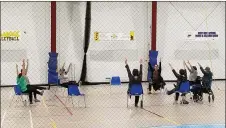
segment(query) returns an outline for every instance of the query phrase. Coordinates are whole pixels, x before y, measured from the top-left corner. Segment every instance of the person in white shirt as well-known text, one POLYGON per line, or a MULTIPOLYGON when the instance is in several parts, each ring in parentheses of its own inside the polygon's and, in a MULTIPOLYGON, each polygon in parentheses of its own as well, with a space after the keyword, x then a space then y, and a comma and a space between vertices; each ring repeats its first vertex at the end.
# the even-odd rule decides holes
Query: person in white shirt
POLYGON ((197 67, 196 66, 192 66, 188 60, 188 63, 190 67, 191 68, 188 67, 186 63, 185 64, 185 65, 189 71, 190 72, 189 79, 190 85, 194 85, 196 83, 198 72, 197 71, 197 67))
POLYGON ((62 69, 61 67, 58 73, 59 73, 60 86, 67 88, 68 88, 69 82, 70 82, 68 77, 68 73, 70 70, 72 64, 70 63, 66 71, 64 67, 65 66, 65 62, 62 67, 62 69))

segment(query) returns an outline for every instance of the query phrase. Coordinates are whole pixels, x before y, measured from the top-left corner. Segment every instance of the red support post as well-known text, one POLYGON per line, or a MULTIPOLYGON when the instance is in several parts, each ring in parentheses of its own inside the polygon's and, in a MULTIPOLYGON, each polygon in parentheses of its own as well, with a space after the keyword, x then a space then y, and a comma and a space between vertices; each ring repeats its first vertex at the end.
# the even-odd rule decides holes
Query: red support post
POLYGON ((151 50, 156 50, 156 38, 157 24, 157 2, 156 1, 152 1, 152 28, 151 32, 152 30, 151 39, 152 37, 151 46, 151 50))
POLYGON ((56 52, 56 1, 51 1, 51 52, 56 52))

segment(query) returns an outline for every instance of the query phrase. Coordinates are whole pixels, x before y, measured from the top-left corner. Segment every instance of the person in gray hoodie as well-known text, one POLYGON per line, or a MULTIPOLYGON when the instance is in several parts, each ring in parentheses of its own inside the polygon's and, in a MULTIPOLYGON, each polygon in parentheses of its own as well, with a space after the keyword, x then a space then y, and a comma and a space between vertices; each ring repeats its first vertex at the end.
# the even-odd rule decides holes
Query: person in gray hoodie
POLYGON ((190 85, 194 85, 196 83, 198 72, 197 71, 197 67, 196 66, 192 66, 188 60, 188 62, 189 66, 185 63, 185 65, 190 73, 189 78, 190 85), (189 67, 190 66, 190 69, 189 67))

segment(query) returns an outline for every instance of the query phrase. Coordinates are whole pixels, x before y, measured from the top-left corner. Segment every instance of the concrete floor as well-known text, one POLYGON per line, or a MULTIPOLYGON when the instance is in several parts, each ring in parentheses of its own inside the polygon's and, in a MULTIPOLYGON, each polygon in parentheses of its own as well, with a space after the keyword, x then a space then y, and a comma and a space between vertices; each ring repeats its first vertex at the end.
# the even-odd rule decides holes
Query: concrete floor
MULTIPOLYGON (((174 95, 169 96, 163 93, 158 92, 154 94, 148 95, 146 90, 148 85, 147 83, 143 83, 144 95, 144 105, 143 109, 134 107, 134 97, 132 97, 129 108, 126 107, 126 99, 127 83, 120 86, 101 85, 85 86, 80 86, 81 92, 86 93, 86 108, 84 108, 84 104, 83 97, 74 97, 73 99, 75 104, 74 108, 70 100, 65 106, 65 102, 67 98, 67 94, 62 87, 54 96, 54 91, 57 87, 53 87, 49 90, 45 92, 43 97, 39 97, 42 102, 27 106, 23 106, 22 102, 14 100, 9 108, 9 105, 14 94, 12 88, 1 88, 1 128, 81 128, 131 128, 139 128, 144 127, 146 128, 166 126, 179 126, 189 124, 198 124, 202 125, 207 124, 225 124, 225 81, 217 81, 213 83, 213 90, 215 95, 215 99, 214 103, 208 103, 207 95, 204 95, 204 103, 193 103, 191 102, 187 105, 173 105, 174 95)), ((166 87, 169 89, 173 88, 173 83, 167 83, 166 87)), ((189 100, 189 95, 187 95, 187 99, 189 100)))

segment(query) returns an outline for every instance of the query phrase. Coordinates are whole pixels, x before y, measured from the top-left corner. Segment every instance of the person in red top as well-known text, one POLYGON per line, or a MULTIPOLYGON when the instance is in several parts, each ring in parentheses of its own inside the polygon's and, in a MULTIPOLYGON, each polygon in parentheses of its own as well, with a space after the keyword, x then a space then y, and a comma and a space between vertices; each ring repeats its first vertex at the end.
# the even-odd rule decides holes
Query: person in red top
POLYGON ((151 90, 153 86, 154 91, 161 90, 159 89, 164 89, 165 84, 166 85, 164 81, 162 76, 161 75, 162 68, 161 65, 161 57, 160 60, 159 65, 155 65, 154 68, 154 70, 150 62, 148 63, 150 71, 151 71, 151 81, 149 83, 149 93, 147 94, 151 94, 151 90))

